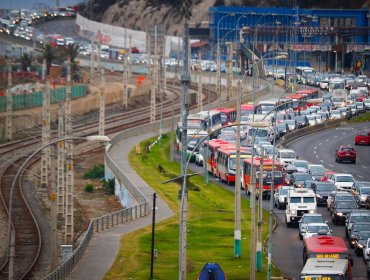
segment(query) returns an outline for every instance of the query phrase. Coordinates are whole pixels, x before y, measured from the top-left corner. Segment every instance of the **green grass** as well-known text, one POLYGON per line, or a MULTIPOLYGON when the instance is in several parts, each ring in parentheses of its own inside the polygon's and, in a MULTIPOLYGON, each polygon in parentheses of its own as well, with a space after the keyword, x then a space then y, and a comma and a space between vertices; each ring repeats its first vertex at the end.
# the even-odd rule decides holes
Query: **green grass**
POLYGON ((368 122, 370 121, 370 112, 367 112, 367 113, 359 115, 359 116, 354 117, 350 120, 347 122, 351 123, 355 123, 368 122))
MULTIPOLYGON (((242 251, 241 258, 234 259, 234 240, 233 236, 234 226, 234 194, 227 190, 215 184, 205 184, 203 177, 195 176, 190 178, 190 185, 198 187, 200 191, 189 191, 188 207, 187 264, 188 279, 196 279, 199 273, 206 262, 217 262, 224 270, 228 279, 233 280, 249 279, 250 215, 250 209, 248 200, 242 199, 242 251)), ((160 184, 163 182, 180 174, 180 165, 169 161, 169 138, 165 136, 160 146, 156 145, 148 154, 137 155, 133 150, 130 154, 130 163, 138 173, 155 191, 161 198, 165 200, 176 213, 175 217, 156 224, 155 247, 158 251, 158 256, 154 264, 154 278, 163 280, 178 279, 178 275, 179 203, 177 195, 180 186, 176 183, 160 184)), ((146 228, 123 236, 119 254, 109 272, 105 275, 105 279, 149 279, 150 269, 151 228, 146 228)), ((257 272, 257 279, 266 278, 267 259, 263 256, 263 268, 261 272, 257 272)), ((263 235, 265 239, 268 231, 268 213, 264 212, 263 235)), ((280 272, 273 266, 272 275, 280 277, 280 272)), ((142 151, 152 140, 141 143, 142 151)))

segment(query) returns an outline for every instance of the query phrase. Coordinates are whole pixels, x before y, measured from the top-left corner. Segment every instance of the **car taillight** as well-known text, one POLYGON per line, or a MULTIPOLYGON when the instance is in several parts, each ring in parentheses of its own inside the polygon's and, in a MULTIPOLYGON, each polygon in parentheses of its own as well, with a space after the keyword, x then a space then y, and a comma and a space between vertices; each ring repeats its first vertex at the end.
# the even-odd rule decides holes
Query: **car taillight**
POLYGON ((338 155, 339 154, 341 156, 345 155, 345 152, 343 151, 339 151, 338 155))
POLYGON ((350 154, 352 155, 356 155, 356 152, 355 151, 351 151, 350 154))

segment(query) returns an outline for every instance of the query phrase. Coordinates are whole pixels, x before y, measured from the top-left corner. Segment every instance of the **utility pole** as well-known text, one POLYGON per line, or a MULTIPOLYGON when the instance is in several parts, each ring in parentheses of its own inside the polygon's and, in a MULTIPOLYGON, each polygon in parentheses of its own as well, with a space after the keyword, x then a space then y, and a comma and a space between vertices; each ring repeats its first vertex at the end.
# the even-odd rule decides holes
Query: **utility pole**
POLYGON ((233 43, 229 42, 226 43, 228 51, 227 70, 227 87, 226 100, 229 101, 232 96, 232 89, 233 85, 232 84, 233 62, 232 63, 233 55, 233 43))
POLYGON ((255 205, 256 195, 256 173, 255 169, 253 165, 253 160, 254 154, 252 154, 251 176, 251 189, 250 196, 251 218, 251 229, 250 250, 250 280, 255 280, 256 278, 256 209, 255 205))
POLYGON ((219 39, 217 36, 217 64, 216 81, 216 91, 219 99, 222 100, 222 96, 221 75, 221 49, 219 39))
MULTIPOLYGON (((64 175, 65 171, 65 141, 60 141, 58 143, 57 156, 58 154, 57 161, 57 170, 58 168, 57 175, 57 214, 60 218, 64 216, 65 188, 65 179, 64 175)), ((64 124, 64 108, 63 104, 60 104, 58 115, 58 138, 62 140, 65 136, 64 129, 65 129, 64 124)))
POLYGON ((101 78, 100 93, 100 97, 99 116, 99 135, 104 135, 105 131, 105 70, 102 66, 101 68, 101 78))
POLYGON ((128 102, 128 91, 129 75, 128 62, 130 50, 128 50, 127 45, 127 28, 125 28, 125 58, 124 62, 123 79, 123 106, 125 110, 127 110, 128 102))
POLYGON ((259 188, 258 197, 258 219, 257 238, 256 259, 257 260, 256 264, 256 268, 260 273, 262 266, 262 226, 263 222, 262 211, 262 207, 263 187, 263 154, 260 158, 260 168, 259 185, 258 190, 259 188))
MULTIPOLYGON (((65 216, 65 244, 73 244, 74 226, 74 214, 73 191, 74 185, 73 162, 73 140, 67 140, 66 151, 66 162, 65 203, 65 208, 64 212, 65 216)), ((67 62, 67 76, 66 99, 65 110, 66 132, 66 137, 72 137, 73 131, 71 111, 71 62, 69 59, 67 62)))
MULTIPOLYGON (((151 123, 155 122, 156 110, 156 99, 158 88, 158 78, 159 80, 158 70, 157 41, 157 26, 155 26, 154 29, 154 53, 153 58, 152 75, 151 98, 150 117, 150 121, 151 123)), ((151 46, 151 42, 152 36, 149 36, 149 41, 151 46)))
POLYGON ((10 58, 8 61, 8 77, 7 88, 6 107, 6 139, 9 141, 13 140, 12 139, 12 131, 13 109, 12 90, 11 91, 12 85, 12 64, 10 58))
POLYGON ((199 60, 200 66, 198 70, 198 91, 197 98, 198 110, 202 111, 203 110, 202 93, 202 72, 201 57, 201 53, 199 49, 199 54, 198 58, 199 60))
MULTIPOLYGON (((48 77, 46 84, 46 87, 44 88, 43 99, 43 108, 42 129, 42 145, 47 145, 50 141, 50 81, 48 77)), ((42 188, 47 188, 49 179, 48 177, 49 173, 50 161, 50 147, 46 147, 48 148, 43 149, 41 153, 41 184, 42 188)))
POLYGON ((189 20, 191 16, 191 0, 185 0, 183 3, 184 23, 183 40, 184 45, 183 46, 184 53, 183 58, 183 71, 181 79, 182 89, 182 105, 181 109, 182 131, 182 139, 181 168, 183 180, 179 198, 181 199, 180 208, 180 226, 179 249, 179 280, 186 280, 187 274, 187 256, 186 252, 187 244, 187 197, 186 182, 187 144, 187 128, 188 106, 188 89, 190 80, 189 67, 189 20))
POLYGON ((238 82, 237 109, 237 114, 236 118, 237 120, 236 143, 236 157, 235 192, 235 209, 234 232, 234 258, 240 258, 241 254, 241 192, 240 188, 241 184, 240 175, 241 174, 240 169, 240 122, 241 118, 240 114, 241 106, 241 97, 242 91, 240 78, 238 82))

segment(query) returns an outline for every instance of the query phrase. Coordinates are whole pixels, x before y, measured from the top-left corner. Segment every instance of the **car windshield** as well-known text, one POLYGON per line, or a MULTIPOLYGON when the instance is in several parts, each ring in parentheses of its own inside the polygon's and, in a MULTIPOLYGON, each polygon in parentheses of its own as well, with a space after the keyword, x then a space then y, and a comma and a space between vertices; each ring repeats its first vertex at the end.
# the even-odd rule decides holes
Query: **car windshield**
POLYGON ((291 152, 287 151, 285 152, 281 152, 280 155, 282 158, 295 158, 296 156, 294 152, 291 152))
POLYGON ((290 200, 291 203, 301 203, 301 197, 291 197, 290 200))
POLYGON ((249 130, 249 135, 254 135, 254 133, 256 137, 267 137, 268 133, 268 131, 263 129, 257 129, 253 128, 249 130))
POLYGON ((317 185, 316 186, 316 190, 319 191, 336 191, 336 186, 333 184, 319 184, 317 185))
POLYGON ((288 191, 288 189, 280 189, 279 191, 279 195, 287 195, 288 191))
POLYGON ((353 201, 340 201, 338 202, 337 203, 337 208, 340 209, 357 209, 357 204, 353 201))
POLYGON ((303 161, 297 161, 293 164, 297 167, 309 168, 308 167, 308 163, 303 161))
POLYGON ((363 231, 370 230, 370 224, 364 224, 354 223, 351 229, 352 232, 359 232, 363 231))
POLYGON ((368 240, 366 239, 370 238, 370 232, 360 232, 359 237, 360 240, 368 240))
POLYGON ((310 223, 319 223, 324 222, 322 216, 306 216, 303 218, 303 222, 307 224, 310 223))
POLYGON ((338 176, 337 178, 337 182, 354 182, 354 180, 352 176, 338 176))
POLYGON ((318 233, 320 229, 320 233, 322 231, 326 231, 327 234, 329 231, 329 230, 328 226, 324 225, 308 225, 306 231, 310 233, 318 233))
POLYGON ((360 193, 363 194, 367 195, 370 194, 370 188, 366 187, 367 188, 362 188, 360 189, 360 193))
POLYGON ((310 174, 304 173, 296 173, 294 177, 295 177, 295 180, 300 181, 312 180, 312 176, 310 174))
POLYGON ((370 224, 370 215, 363 215, 361 216, 353 216, 351 217, 351 221, 352 223, 359 222, 369 222, 370 224))
POLYGON ((319 170, 312 170, 311 173, 311 175, 316 176, 324 176, 325 175, 325 171, 319 170))
POLYGON ((314 197, 303 197, 303 202, 306 203, 315 203, 315 201, 314 197))
POLYGON ((346 152, 351 152, 355 150, 352 148, 341 148, 341 151, 346 152))

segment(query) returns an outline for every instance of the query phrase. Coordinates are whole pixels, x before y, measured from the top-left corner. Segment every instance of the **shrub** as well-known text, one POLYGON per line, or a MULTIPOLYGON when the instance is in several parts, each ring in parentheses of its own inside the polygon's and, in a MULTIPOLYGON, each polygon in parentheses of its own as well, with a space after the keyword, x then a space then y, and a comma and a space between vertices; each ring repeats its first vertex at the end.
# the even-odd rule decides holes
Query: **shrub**
POLYGON ((86 179, 95 179, 104 177, 104 165, 102 164, 95 164, 89 171, 84 174, 83 178, 86 179))
POLYGON ((94 190, 94 186, 92 184, 88 184, 86 185, 85 186, 85 192, 92 193, 94 190))
POLYGON ((102 180, 102 182, 103 188, 104 188, 107 195, 114 195, 115 185, 115 180, 113 177, 112 179, 108 179, 106 182, 106 180, 102 180))

